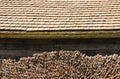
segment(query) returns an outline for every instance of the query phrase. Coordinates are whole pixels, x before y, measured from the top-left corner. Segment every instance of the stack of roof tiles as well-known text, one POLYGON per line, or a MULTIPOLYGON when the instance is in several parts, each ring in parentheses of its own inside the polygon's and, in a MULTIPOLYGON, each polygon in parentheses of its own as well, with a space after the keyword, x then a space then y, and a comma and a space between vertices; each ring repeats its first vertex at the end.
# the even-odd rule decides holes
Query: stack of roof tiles
POLYGON ((32 55, 34 56, 32 57, 21 58, 17 63, 15 60, 1 60, 0 63, 0 79, 120 79, 120 56, 116 55, 107 56, 103 56, 99 55, 91 57, 87 56, 84 55, 77 51, 55 51, 51 52, 46 52, 39 54, 40 53, 32 55))
POLYGON ((14 30, 31 31, 35 31, 54 30, 103 30, 108 29, 106 30, 120 29, 120 0, 0 0, 0 30, 14 30))

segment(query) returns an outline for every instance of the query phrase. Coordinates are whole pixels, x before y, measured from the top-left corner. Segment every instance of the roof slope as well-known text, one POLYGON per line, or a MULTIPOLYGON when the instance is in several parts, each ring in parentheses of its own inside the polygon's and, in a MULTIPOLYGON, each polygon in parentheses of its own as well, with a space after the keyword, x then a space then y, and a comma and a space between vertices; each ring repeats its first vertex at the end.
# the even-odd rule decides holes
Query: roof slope
POLYGON ((120 29, 120 0, 0 0, 0 30, 14 30, 33 31, 42 31, 47 30, 51 31, 60 30, 101 30, 106 29, 111 30, 116 29, 120 29))

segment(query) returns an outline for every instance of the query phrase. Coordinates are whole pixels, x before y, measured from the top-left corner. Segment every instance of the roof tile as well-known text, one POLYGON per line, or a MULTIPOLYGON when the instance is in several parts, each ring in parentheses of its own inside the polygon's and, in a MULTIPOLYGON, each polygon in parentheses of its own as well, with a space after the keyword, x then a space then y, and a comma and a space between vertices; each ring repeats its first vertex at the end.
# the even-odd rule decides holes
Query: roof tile
POLYGON ((34 31, 53 30, 90 30, 113 29, 120 29, 120 0, 0 0, 0 29, 3 30, 19 30, 34 31))

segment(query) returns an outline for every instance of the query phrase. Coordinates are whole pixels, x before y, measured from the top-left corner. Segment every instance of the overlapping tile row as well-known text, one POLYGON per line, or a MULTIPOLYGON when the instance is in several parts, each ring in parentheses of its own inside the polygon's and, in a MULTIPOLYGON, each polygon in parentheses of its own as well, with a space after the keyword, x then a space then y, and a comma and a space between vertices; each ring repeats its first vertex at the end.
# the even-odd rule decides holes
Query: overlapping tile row
POLYGON ((112 29, 120 29, 120 0, 0 0, 0 30, 15 30, 34 31, 53 30, 89 30, 112 29))

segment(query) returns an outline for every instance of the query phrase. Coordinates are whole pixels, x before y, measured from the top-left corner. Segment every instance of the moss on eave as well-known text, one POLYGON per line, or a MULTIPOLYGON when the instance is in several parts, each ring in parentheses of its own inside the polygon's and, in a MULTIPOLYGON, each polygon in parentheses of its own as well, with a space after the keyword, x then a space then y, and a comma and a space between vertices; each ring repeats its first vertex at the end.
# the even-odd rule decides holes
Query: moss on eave
POLYGON ((1 31, 0 34, 0 38, 15 38, 30 39, 43 39, 41 38, 46 39, 52 39, 67 38, 120 38, 120 30, 116 30, 118 31, 53 31, 45 32, 47 31, 43 32, 30 32, 22 31, 24 32, 19 31, 21 32, 17 31, 1 31))

